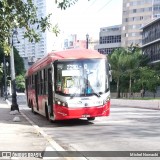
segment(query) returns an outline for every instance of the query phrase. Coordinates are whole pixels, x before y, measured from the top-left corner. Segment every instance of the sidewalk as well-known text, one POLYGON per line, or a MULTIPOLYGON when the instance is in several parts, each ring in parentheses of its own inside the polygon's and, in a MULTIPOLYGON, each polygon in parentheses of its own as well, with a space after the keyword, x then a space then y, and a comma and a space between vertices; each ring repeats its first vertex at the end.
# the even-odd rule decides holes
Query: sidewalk
MULTIPOLYGON (((46 151, 46 148, 51 146, 51 145, 46 138, 39 133, 32 124, 29 123, 29 122, 21 112, 16 114, 17 115, 11 115, 10 112, 10 107, 7 103, 3 98, 0 98, 0 160, 7 159, 16 159, 14 158, 9 156, 7 157, 9 158, 5 157, 2 158, 2 151, 6 152, 4 154, 8 153, 7 154, 14 151, 24 151, 24 153, 27 151, 31 152, 32 151, 36 153, 37 153, 38 157, 34 158, 35 157, 29 158, 15 158, 21 160, 24 159, 35 160, 46 159, 40 156, 43 151, 46 151), (20 117, 20 121, 15 122, 12 120, 16 117, 20 117), (9 152, 6 151, 11 151, 9 152)), ((12 155, 14 154, 12 153, 11 153, 12 155)))
POLYGON ((114 106, 120 106, 129 107, 140 108, 149 109, 160 110, 160 100, 137 100, 121 99, 111 99, 111 107, 114 106))

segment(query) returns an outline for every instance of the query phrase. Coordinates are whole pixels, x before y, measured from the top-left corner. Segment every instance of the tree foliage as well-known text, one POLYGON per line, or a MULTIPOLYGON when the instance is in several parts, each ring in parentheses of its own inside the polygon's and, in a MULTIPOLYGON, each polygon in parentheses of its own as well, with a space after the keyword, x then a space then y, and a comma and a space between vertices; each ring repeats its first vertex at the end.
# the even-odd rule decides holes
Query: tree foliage
POLYGON ((25 89, 25 80, 24 75, 19 75, 17 76, 16 77, 17 90, 19 91, 22 91, 22 93, 25 89))
MULTIPOLYGON (((18 51, 14 46, 14 55, 15 69, 16 75, 24 74, 25 70, 24 63, 22 57, 21 58, 18 51)), ((3 64, 4 62, 4 55, 5 57, 5 61, 9 63, 9 67, 10 69, 10 57, 5 55, 5 54, 2 48, 0 48, 0 66, 2 62, 3 64)), ((9 76, 10 74, 10 70, 9 68, 8 71, 9 76)), ((0 73, 1 75, 2 73, 3 72, 0 73)), ((2 66, 1 67, 2 69, 2 66)))
POLYGON ((119 48, 115 50, 114 49, 113 53, 108 56, 110 64, 111 64, 112 68, 113 77, 115 81, 117 84, 117 98, 121 97, 120 96, 119 92, 120 78, 122 76, 124 68, 125 67, 123 61, 124 56, 126 52, 127 51, 123 48, 119 48))
MULTIPOLYGON (((64 9, 65 9, 71 6, 72 5, 73 5, 77 2, 79 1, 77 0, 55 0, 55 1, 58 5, 59 8, 64 9)), ((90 0, 88 0, 88 1, 89 1, 90 0)))
MULTIPOLYGON (((14 54, 15 70, 16 78, 17 82, 16 82, 18 86, 16 86, 20 89, 24 90, 24 78, 25 70, 24 63, 22 57, 21 58, 18 51, 15 47, 14 50, 14 54), (19 80, 20 79, 22 80, 19 80)), ((5 61, 8 62, 9 66, 7 67, 6 65, 6 77, 10 77, 10 57, 5 55, 4 51, 1 47, 0 50, 0 85, 1 87, 3 82, 4 84, 4 78, 3 80, 4 72, 3 74, 4 69, 1 64, 4 63, 4 59, 5 57, 5 61)))
POLYGON ((128 90, 130 97, 132 93, 132 83, 133 75, 136 69, 138 69, 140 65, 140 58, 142 54, 140 48, 135 46, 132 46, 131 44, 131 46, 127 48, 127 51, 125 56, 124 54, 123 62, 126 67, 126 68, 124 72, 125 73, 128 75, 129 79, 129 86, 128 90))
POLYGON ((160 76, 158 72, 156 71, 158 70, 155 70, 149 67, 150 66, 146 66, 144 67, 140 67, 138 72, 137 73, 135 83, 136 81, 135 85, 135 89, 138 88, 144 88, 144 89, 149 91, 152 92, 154 93, 152 94, 155 94, 158 86, 160 85, 160 76))
POLYGON ((152 69, 148 66, 147 65, 149 61, 148 57, 142 54, 141 49, 137 46, 131 46, 127 48, 120 48, 113 51, 113 53, 108 56, 110 62, 112 67, 112 72, 114 81, 117 83, 117 98, 121 97, 120 96, 120 92, 122 93, 126 92, 130 95, 134 92, 138 92, 143 88, 154 93, 159 85, 160 85, 160 78, 159 73, 160 69, 159 65, 152 67, 152 69))
POLYGON ((15 47, 14 49, 14 55, 15 69, 16 75, 20 75, 25 73, 25 69, 24 64, 22 57, 21 58, 18 51, 15 47))
POLYGON ((9 47, 7 48, 9 45, 10 37, 12 37, 13 31, 15 28, 16 27, 21 28, 25 28, 25 33, 24 37, 28 37, 31 42, 34 40, 37 42, 40 40, 39 32, 45 32, 45 30, 51 28, 52 32, 53 30, 55 34, 58 34, 59 30, 57 25, 53 26, 52 25, 49 21, 49 19, 51 15, 47 15, 46 17, 41 17, 39 20, 37 17, 37 9, 33 3, 32 0, 26 0, 26 2, 25 2, 21 0, 1 0, 0 3, 0 41, 1 47, 2 45, 6 52, 9 52, 9 47), (34 28, 36 27, 37 29, 34 28))

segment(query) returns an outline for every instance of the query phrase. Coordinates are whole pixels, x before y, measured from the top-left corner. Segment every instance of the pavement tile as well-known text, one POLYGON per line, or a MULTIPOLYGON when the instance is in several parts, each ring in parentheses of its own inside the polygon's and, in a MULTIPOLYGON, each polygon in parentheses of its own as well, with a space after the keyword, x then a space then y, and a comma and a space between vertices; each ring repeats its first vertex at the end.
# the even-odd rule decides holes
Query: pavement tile
MULTIPOLYGON (((0 98, 0 152, 3 151, 45 151, 45 149, 49 146, 50 146, 49 142, 38 132, 37 131, 21 114, 22 113, 19 113, 15 115, 11 115, 10 112, 10 107, 5 100, 2 99, 4 98, 0 98), (20 121, 18 122, 13 122, 13 118, 16 117, 17 115, 20 119, 20 121)), ((34 160, 38 158, 31 158, 31 160, 34 159, 34 160)), ((0 157, 1 160, 3 158, 1 157, 0 157)))

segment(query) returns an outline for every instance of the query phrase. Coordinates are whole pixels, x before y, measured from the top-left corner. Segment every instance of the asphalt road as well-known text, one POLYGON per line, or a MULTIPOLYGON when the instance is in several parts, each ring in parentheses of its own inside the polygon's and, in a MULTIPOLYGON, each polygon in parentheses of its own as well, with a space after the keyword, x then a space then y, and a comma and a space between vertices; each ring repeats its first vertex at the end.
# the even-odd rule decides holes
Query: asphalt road
MULTIPOLYGON (((138 108, 134 108, 130 107, 113 105, 111 107, 111 115, 108 117, 98 117, 95 121, 89 122, 85 119, 70 120, 66 121, 62 121, 55 123, 51 123, 46 120, 46 118, 38 114, 34 115, 31 111, 26 105, 25 96, 20 94, 17 99, 20 109, 25 115, 43 130, 46 134, 50 136, 61 146, 66 150, 81 151, 160 151, 160 110, 154 110, 138 108)), ((147 160, 156 159, 160 159, 159 157, 131 157, 133 158, 127 157, 119 157, 118 160, 136 159, 143 159, 147 160)), ((95 157, 87 157, 88 160, 106 159, 106 157, 101 158, 95 157)), ((111 160, 115 159, 115 157, 107 157, 107 160, 111 160)))

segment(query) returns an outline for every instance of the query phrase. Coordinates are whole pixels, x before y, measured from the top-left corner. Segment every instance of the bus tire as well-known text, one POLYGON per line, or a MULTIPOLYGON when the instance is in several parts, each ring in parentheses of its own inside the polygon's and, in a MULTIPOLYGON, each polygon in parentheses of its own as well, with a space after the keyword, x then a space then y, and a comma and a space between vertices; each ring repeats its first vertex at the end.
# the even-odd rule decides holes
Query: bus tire
POLYGON ((49 116, 48 107, 46 103, 45 105, 45 112, 46 118, 49 122, 53 123, 57 121, 56 120, 50 119, 50 114, 49 116))
POLYGON ((92 121, 95 120, 95 117, 88 117, 87 119, 88 121, 92 121))
POLYGON ((45 111, 46 119, 49 120, 50 118, 49 117, 48 108, 46 104, 45 106, 45 111))
POLYGON ((27 103, 29 108, 31 108, 31 103, 29 99, 28 103, 27 103))
POLYGON ((28 102, 28 107, 31 108, 30 99, 28 102))
POLYGON ((31 101, 31 107, 32 113, 36 114, 36 112, 34 110, 33 103, 31 101))

